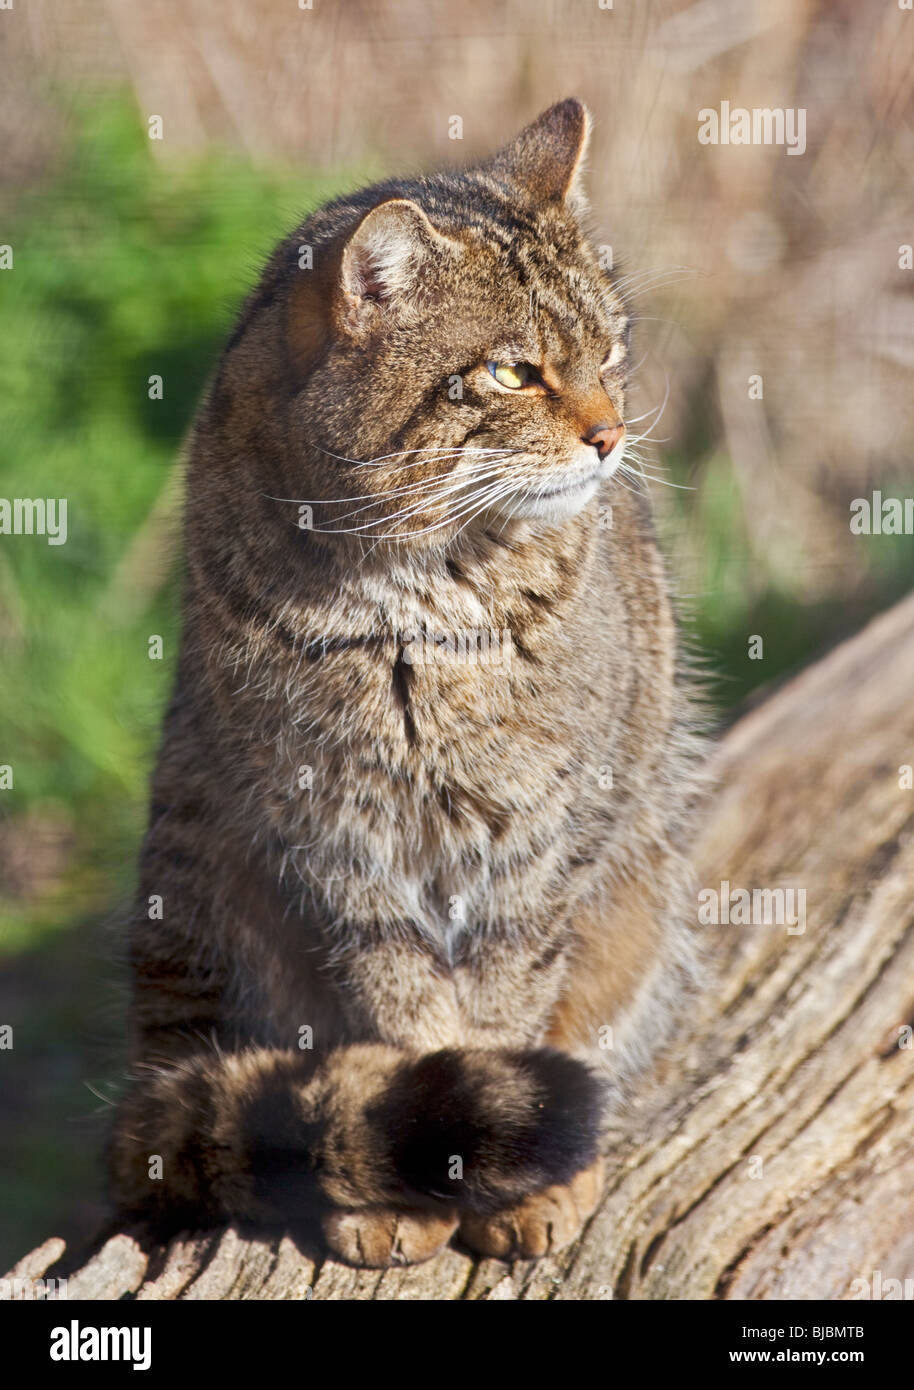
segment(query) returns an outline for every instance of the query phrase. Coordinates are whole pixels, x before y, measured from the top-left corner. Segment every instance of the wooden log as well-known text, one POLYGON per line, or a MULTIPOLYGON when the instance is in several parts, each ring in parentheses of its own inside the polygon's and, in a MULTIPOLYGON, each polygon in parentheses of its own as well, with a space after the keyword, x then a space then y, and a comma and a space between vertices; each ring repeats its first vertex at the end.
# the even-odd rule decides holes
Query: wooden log
POLYGON ((805 893, 805 921, 702 926, 712 973, 688 1026, 612 1138, 609 1182, 601 1205, 579 1242, 558 1257, 510 1266, 450 1249, 426 1265, 383 1272, 350 1270, 275 1234, 243 1235, 235 1228, 181 1237, 165 1248, 144 1248, 136 1232, 120 1231, 74 1262, 53 1239, 26 1257, 8 1277, 28 1280, 68 1275, 68 1297, 160 1299, 852 1299, 875 1279, 914 1279, 914 1046, 914 790, 902 769, 914 761, 914 596, 884 615, 744 716, 721 741, 714 758, 719 781, 696 858, 702 889, 790 889, 805 893))

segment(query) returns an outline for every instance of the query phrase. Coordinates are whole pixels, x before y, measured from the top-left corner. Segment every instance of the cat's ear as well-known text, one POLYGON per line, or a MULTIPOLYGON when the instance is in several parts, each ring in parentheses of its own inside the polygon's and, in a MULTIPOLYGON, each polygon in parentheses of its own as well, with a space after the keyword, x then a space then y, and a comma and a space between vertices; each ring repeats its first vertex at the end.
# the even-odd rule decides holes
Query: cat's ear
POLYGON ((577 99, 569 98, 549 108, 495 155, 488 166, 498 175, 507 179, 539 201, 564 201, 576 211, 584 210, 586 199, 580 182, 590 134, 591 119, 586 107, 577 99))
POLYGON ((344 247, 340 270, 342 301, 341 324, 346 331, 358 335, 377 320, 379 306, 407 316, 428 299, 433 290, 437 273, 462 253, 461 246, 435 229, 422 209, 413 200, 396 198, 379 204, 365 215, 344 247))

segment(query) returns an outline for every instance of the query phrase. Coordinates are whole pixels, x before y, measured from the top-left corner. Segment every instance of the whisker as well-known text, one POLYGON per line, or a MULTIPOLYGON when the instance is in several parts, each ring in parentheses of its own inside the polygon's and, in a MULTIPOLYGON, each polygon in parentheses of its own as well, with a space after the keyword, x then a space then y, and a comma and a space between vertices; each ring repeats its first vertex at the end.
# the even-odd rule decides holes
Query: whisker
POLYGON ((426 455, 436 453, 450 454, 473 453, 500 453, 505 451, 500 448, 489 449, 484 446, 426 446, 415 449, 398 451, 369 460, 358 460, 337 454, 318 445, 314 445, 317 449, 328 457, 357 466, 366 467, 380 466, 388 460, 420 454, 426 455))
POLYGON ((626 483, 621 475, 623 472, 627 472, 630 476, 638 476, 632 474, 630 470, 624 469, 624 464, 619 464, 613 476, 613 481, 617 483, 626 490, 636 495, 643 491, 643 489, 632 488, 626 483))
MULTIPOLYGON (((499 478, 503 476, 502 469, 489 469, 485 474, 463 475, 458 479, 451 479, 447 487, 441 487, 429 497, 420 497, 415 504, 402 508, 391 516, 377 517, 361 526, 345 528, 315 527, 321 534, 350 534, 369 531, 374 526, 388 524, 396 520, 414 515, 420 510, 436 504, 451 494, 462 491, 467 485, 486 481, 490 478, 499 478)), ((347 516, 357 514, 352 512, 332 519, 334 521, 344 520, 347 516)), ((355 509, 361 511, 367 508, 355 509)))
MULTIPOLYGON (((659 407, 655 407, 640 416, 632 418, 626 421, 626 425, 636 423, 648 418, 651 414, 656 414, 655 424, 659 421, 669 399, 670 391, 670 381, 669 372, 665 373, 666 383, 665 395, 663 401, 659 407)), ((642 435, 638 438, 646 437, 642 435)))
MULTIPOLYGON (((625 470, 629 478, 636 479, 644 485, 636 490, 643 493, 648 491, 648 483, 656 483, 663 486, 684 490, 696 490, 686 485, 676 484, 668 480, 662 479, 650 474, 644 474, 630 470, 625 470)), ((620 485, 623 479, 619 478, 620 485)))
MULTIPOLYGON (((397 472, 431 463, 437 463, 452 458, 460 458, 470 455, 479 455, 483 462, 491 458, 496 458, 517 451, 509 447, 492 448, 460 446, 439 451, 413 451, 422 454, 422 458, 417 458, 409 462, 390 466, 388 471, 397 472)), ((380 463, 372 461, 358 465, 364 467, 381 467, 380 463)))
MULTIPOLYGON (((485 507, 491 506, 493 502, 508 494, 516 484, 513 478, 510 485, 492 489, 489 495, 485 496, 480 504, 459 528, 457 534, 460 535, 472 521, 485 507)), ((524 480, 517 480, 517 483, 522 484, 524 480)), ((505 523, 503 522, 502 531, 505 523)))
POLYGON ((696 490, 694 486, 675 483, 648 470, 638 461, 640 467, 632 468, 624 457, 616 469, 617 474, 624 471, 630 477, 636 477, 645 482, 649 481, 680 490, 696 490))
MULTIPOLYGON (((270 500, 297 505, 337 505, 349 502, 365 501, 369 503, 385 497, 390 497, 425 488, 433 487, 443 480, 437 477, 404 484, 397 488, 384 490, 380 492, 335 498, 325 498, 307 499, 278 497, 268 494, 260 494, 270 500)), ((459 476, 465 478, 471 478, 477 473, 489 468, 496 462, 502 462, 525 451, 511 450, 496 460, 488 458, 462 472, 459 476)), ((452 479, 455 475, 449 471, 445 479, 452 479)))
POLYGON ((477 491, 476 495, 465 500, 465 505, 456 512, 451 513, 439 521, 416 531, 379 536, 377 539, 391 540, 401 542, 407 541, 423 535, 430 534, 445 527, 453 525, 458 518, 471 512, 482 510, 500 491, 506 493, 523 484, 523 479, 518 479, 513 476, 500 483, 496 483, 477 491), (481 494, 481 502, 476 501, 481 494))
MULTIPOLYGON (((668 403, 670 396, 671 388, 669 372, 665 372, 665 381, 666 381, 664 398, 662 403, 649 430, 636 436, 630 443, 635 444, 649 438, 661 419, 668 403)), ((640 420, 655 412, 647 412, 647 416, 637 417, 640 420)))
POLYGON ((614 286, 624 298, 630 302, 645 294, 685 280, 707 276, 710 272, 699 268, 684 266, 675 266, 653 271, 635 272, 619 281, 614 282, 614 286))
POLYGON ((682 264, 673 264, 658 266, 643 266, 618 277, 614 280, 614 284, 624 286, 652 276, 688 272, 698 273, 695 268, 682 264))

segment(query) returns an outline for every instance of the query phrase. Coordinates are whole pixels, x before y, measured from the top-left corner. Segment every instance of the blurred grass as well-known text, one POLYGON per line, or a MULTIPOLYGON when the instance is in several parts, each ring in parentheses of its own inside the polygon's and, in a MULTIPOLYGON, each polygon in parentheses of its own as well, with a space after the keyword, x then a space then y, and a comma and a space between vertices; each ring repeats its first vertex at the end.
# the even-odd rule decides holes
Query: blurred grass
MULTIPOLYGON (((673 489, 653 485, 660 528, 677 592, 687 647, 704 673, 711 704, 724 728, 745 706, 861 628, 871 618, 914 589, 914 547, 909 536, 855 536, 857 573, 853 587, 846 587, 841 557, 830 570, 819 567, 813 595, 796 582, 803 569, 803 536, 797 531, 793 555, 781 565, 759 567, 750 521, 727 454, 710 446, 696 457, 675 449, 662 452, 662 477, 673 489), (749 658, 750 637, 763 637, 763 659, 749 658)), ((910 496, 910 469, 900 467, 888 473, 883 484, 886 496, 910 496)))
MULTIPOLYGON (((15 267, 0 278, 0 373, 6 385, 0 399, 0 496, 68 498, 68 542, 56 548, 37 537, 8 537, 0 550, 0 615, 4 676, 0 692, 0 760, 14 765, 15 785, 3 797, 3 824, 21 821, 30 813, 54 825, 54 838, 74 840, 68 886, 78 913, 101 906, 128 883, 143 816, 147 770, 170 680, 177 639, 177 453, 197 400, 240 300, 278 236, 341 181, 250 163, 240 154, 213 150, 175 166, 159 164, 127 98, 108 98, 82 111, 52 180, 21 197, 5 237, 15 248, 15 267), (165 660, 152 662, 146 653, 150 633, 164 637, 165 660), (148 377, 164 378, 164 399, 148 399, 148 377)), ((14 949, 73 916, 60 901, 19 907, 7 897, 3 905, 3 948, 14 949)))
MULTIPOLYGON (((68 543, 52 548, 40 537, 5 537, 0 548, 0 762, 14 765, 15 786, 0 799, 0 1008, 16 1030, 19 1069, 0 1071, 6 1126, 0 1163, 9 1210, 0 1237, 0 1266, 52 1232, 85 1235, 101 1208, 89 1194, 99 1170, 84 1122, 98 1107, 85 1082, 114 1075, 101 1051, 110 952, 101 927, 129 894, 145 815, 146 786, 178 641, 177 455, 194 407, 239 303, 273 244, 311 205, 378 172, 364 168, 329 174, 252 161, 242 152, 215 148, 175 161, 158 161, 128 95, 108 95, 77 107, 51 173, 3 208, 3 240, 15 247, 15 269, 0 275, 0 442, 0 496, 68 498, 68 543), (147 659, 149 635, 164 637, 165 661, 147 659), (149 375, 164 377, 164 400, 148 400, 149 375)), ((656 489, 677 577, 723 711, 852 630, 914 582, 910 538, 859 538, 865 579, 850 593, 827 585, 815 602, 771 567, 755 568, 746 511, 712 406, 703 398, 696 409, 704 422, 660 458, 679 490, 656 489), (755 632, 766 636, 766 661, 748 661, 747 638, 755 632)), ((112 1038, 123 1032, 116 1008, 109 1021, 112 1038)))

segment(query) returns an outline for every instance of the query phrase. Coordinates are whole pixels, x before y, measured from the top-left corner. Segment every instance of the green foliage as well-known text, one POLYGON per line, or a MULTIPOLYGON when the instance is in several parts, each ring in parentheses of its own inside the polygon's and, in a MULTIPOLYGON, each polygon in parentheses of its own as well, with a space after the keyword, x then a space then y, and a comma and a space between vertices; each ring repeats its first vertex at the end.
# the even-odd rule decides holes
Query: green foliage
POLYGON ((65 923, 123 889, 131 873, 144 814, 145 787, 178 639, 177 508, 171 505, 181 440, 234 314, 276 239, 313 206, 340 189, 343 182, 250 163, 237 153, 211 150, 201 159, 161 162, 126 99, 110 98, 81 114, 53 181, 22 197, 1 238, 14 246, 14 268, 0 275, 0 380, 0 496, 68 499, 67 544, 50 547, 42 536, 6 538, 0 549, 0 639, 4 672, 0 692, 0 761, 14 764, 15 788, 3 794, 3 818, 46 812, 70 818, 78 846, 66 893, 44 910, 1 904, 4 948, 25 942, 47 922, 65 923), (165 660, 149 661, 146 644, 151 633, 165 638, 165 660), (163 400, 148 399, 148 377, 163 377, 163 400))

